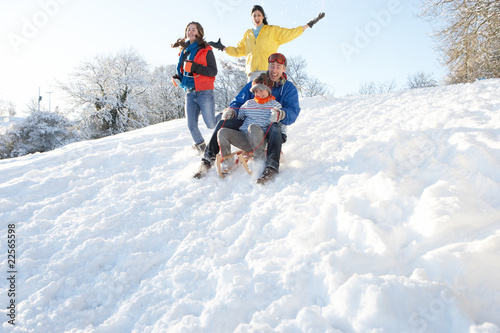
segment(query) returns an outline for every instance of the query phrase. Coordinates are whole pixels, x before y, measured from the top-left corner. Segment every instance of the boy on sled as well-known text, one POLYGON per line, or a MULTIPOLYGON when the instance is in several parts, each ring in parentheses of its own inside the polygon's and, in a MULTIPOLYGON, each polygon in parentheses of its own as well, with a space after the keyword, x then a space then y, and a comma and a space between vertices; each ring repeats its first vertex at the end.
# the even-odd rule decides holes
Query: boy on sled
POLYGON ((220 171, 223 176, 227 175, 234 164, 234 154, 231 154, 231 145, 241 149, 258 160, 263 160, 265 157, 266 135, 271 124, 271 119, 280 120, 281 104, 277 102, 271 91, 273 84, 266 72, 253 80, 250 91, 254 94, 254 98, 247 101, 240 107, 237 115, 235 110, 230 108, 224 111, 221 119, 229 119, 236 118, 243 121, 243 123, 238 130, 222 127, 217 134, 221 157, 222 162, 220 171))

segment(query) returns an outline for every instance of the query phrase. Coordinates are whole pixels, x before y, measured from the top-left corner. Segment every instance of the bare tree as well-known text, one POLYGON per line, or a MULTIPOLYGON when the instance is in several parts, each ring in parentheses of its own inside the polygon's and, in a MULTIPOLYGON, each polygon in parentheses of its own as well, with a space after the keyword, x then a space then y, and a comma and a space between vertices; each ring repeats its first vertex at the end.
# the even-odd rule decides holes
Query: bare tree
POLYGON ((393 90, 397 87, 396 86, 395 80, 391 80, 387 81, 382 81, 376 82, 372 81, 368 82, 365 82, 361 84, 357 92, 361 95, 377 94, 394 91, 393 90))
POLYGON ((327 85, 321 82, 316 78, 310 78, 306 85, 306 88, 302 90, 302 95, 303 97, 324 96, 329 95, 333 95, 333 91, 332 93, 328 88, 327 85))
POLYGON ((0 100, 0 116, 7 116, 6 107, 5 108, 6 103, 1 99, 0 100))
POLYGON ((82 125, 88 137, 97 138, 143 127, 149 124, 147 114, 148 114, 145 91, 151 86, 149 73, 146 62, 133 50, 119 52, 115 55, 98 56, 92 61, 83 63, 72 76, 69 83, 60 83, 59 87, 67 94, 74 105, 75 109, 81 112, 82 125))
POLYGON ((48 109, 45 103, 41 102, 38 98, 32 97, 28 102, 25 106, 30 114, 31 114, 38 111, 48 111, 48 109))
POLYGON ((10 101, 4 101, 0 99, 0 116, 7 116, 14 117, 16 114, 16 107, 14 103, 10 101))
POLYGON ((437 86, 437 83, 433 78, 431 74, 427 74, 423 72, 418 72, 418 73, 411 75, 410 74, 407 78, 407 88, 410 89, 414 89, 428 87, 433 87, 437 86))
POLYGON ((306 71, 307 63, 305 59, 301 56, 289 56, 287 60, 286 72, 290 81, 296 86, 300 93, 304 90, 309 78, 306 71))
POLYGON ((305 59, 301 56, 292 56, 287 59, 287 63, 286 72, 290 81, 294 83, 298 90, 301 97, 311 97, 319 95, 332 95, 327 86, 327 85, 321 82, 316 78, 310 76, 307 72, 307 63, 305 59))
POLYGON ((437 49, 441 52, 445 64, 450 71, 448 79, 449 83, 456 83, 471 82, 480 78, 487 78, 500 77, 500 2, 496 0, 424 0, 422 7, 422 16, 437 24, 434 35, 438 45, 437 49))

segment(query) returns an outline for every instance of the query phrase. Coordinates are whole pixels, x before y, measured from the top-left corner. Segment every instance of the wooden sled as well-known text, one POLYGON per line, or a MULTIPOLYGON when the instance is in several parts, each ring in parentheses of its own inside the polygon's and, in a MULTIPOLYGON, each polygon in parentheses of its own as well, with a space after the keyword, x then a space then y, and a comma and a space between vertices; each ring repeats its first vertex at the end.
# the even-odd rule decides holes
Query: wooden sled
POLYGON ((249 167, 247 162, 253 158, 253 154, 246 152, 242 150, 239 150, 223 158, 220 154, 217 154, 216 159, 216 163, 217 171, 220 177, 224 179, 225 175, 222 172, 221 164, 223 160, 231 157, 236 155, 235 166, 239 163, 241 163, 242 164, 249 175, 252 175, 252 172, 249 167))

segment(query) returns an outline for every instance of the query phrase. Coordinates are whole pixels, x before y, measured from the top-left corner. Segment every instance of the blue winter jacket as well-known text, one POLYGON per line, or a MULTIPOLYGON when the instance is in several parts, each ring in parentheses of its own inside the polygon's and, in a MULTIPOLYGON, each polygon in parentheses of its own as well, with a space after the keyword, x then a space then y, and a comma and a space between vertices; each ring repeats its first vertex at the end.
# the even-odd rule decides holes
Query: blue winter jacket
MULTIPOLYGON (((272 94, 281 105, 286 114, 285 118, 279 122, 285 125, 290 125, 295 122, 300 112, 298 92, 293 83, 287 80, 283 83, 279 83, 277 87, 273 87, 272 94)), ((236 112, 238 112, 240 107, 248 100, 255 98, 254 94, 249 91, 253 83, 249 81, 233 100, 230 104, 230 108, 235 108, 236 112)))

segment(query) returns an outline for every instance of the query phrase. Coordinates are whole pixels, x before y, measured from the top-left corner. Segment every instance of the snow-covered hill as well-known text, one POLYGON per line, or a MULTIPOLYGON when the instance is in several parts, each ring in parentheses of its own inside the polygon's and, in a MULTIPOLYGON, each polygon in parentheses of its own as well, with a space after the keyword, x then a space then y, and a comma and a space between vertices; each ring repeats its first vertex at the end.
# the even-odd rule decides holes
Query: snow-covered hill
MULTIPOLYGON (((500 80, 485 80, 470 84, 389 93, 380 95, 302 99, 302 112, 296 123, 289 128, 289 141, 284 145, 281 173, 275 182, 262 187, 254 184, 262 167, 253 163, 254 175, 249 177, 241 167, 225 180, 219 180, 214 171, 201 181, 191 178, 201 160, 190 147, 191 141, 183 119, 99 140, 76 143, 51 152, 0 161, 0 210, 3 275, 0 293, 3 332, 427 332, 500 332, 500 80), (8 236, 15 232, 15 266, 8 267, 8 236), (15 306, 15 326, 8 324, 12 317, 11 299, 15 306)), ((206 140, 211 131, 203 129, 206 140)))

